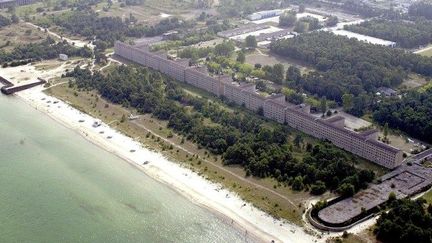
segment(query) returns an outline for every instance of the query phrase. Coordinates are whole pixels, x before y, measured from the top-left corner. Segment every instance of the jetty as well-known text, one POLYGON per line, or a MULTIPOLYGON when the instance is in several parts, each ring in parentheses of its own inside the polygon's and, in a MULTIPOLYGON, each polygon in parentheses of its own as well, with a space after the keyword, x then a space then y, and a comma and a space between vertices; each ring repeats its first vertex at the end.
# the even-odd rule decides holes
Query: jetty
POLYGON ((10 95, 16 92, 18 92, 24 90, 43 84, 47 83, 47 81, 41 78, 37 78, 37 81, 26 82, 25 84, 20 85, 16 85, 10 81, 5 78, 1 76, 0 77, 0 83, 3 84, 3 88, 2 86, 0 90, 3 94, 8 95, 10 95))

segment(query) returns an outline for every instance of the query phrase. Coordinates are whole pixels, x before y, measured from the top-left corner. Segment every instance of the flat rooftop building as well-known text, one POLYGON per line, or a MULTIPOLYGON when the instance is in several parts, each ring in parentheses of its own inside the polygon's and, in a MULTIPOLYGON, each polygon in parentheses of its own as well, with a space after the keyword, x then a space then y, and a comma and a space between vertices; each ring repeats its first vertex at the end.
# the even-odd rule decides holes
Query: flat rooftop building
POLYGON ((264 24, 256 24, 252 23, 234 29, 218 32, 217 35, 221 37, 228 38, 235 36, 244 34, 261 30, 269 28, 271 26, 264 24))
POLYGON ((382 177, 381 178, 382 183, 376 184, 365 190, 360 191, 352 197, 345 199, 323 209, 318 212, 318 218, 326 224, 334 226, 341 225, 345 223, 352 223, 351 220, 366 210, 370 210, 384 203, 388 200, 390 193, 394 193, 397 199, 404 198, 415 194, 430 186, 432 182, 432 168, 425 167, 418 163, 414 163, 411 165, 404 165, 394 171, 387 174, 382 177))
POLYGON ((333 30, 332 32, 337 35, 345 36, 349 38, 354 38, 360 41, 361 41, 372 44, 386 46, 390 47, 394 47, 396 46, 396 42, 385 40, 369 36, 356 33, 350 31, 342 30, 338 30, 340 29, 336 30, 333 30))
POLYGON ((148 47, 135 47, 120 42, 116 42, 115 47, 115 54, 127 59, 133 61, 161 72, 181 82, 187 83, 194 86, 207 91, 217 96, 224 97, 228 100, 254 111, 262 109, 265 117, 276 121, 282 124, 286 124, 305 133, 320 139, 328 140, 337 146, 350 152, 387 168, 394 168, 400 165, 403 159, 403 152, 399 149, 376 140, 376 131, 358 133, 345 128, 345 119, 337 116, 327 119, 316 117, 309 113, 309 107, 294 105, 286 102, 286 97, 281 94, 276 94, 266 97, 257 94, 255 85, 250 83, 237 83, 229 76, 210 76, 206 68, 192 67, 187 66, 188 60, 172 60, 168 58, 166 54, 151 52, 148 47))
POLYGON ((248 19, 252 21, 257 20, 273 17, 281 15, 283 12, 283 10, 277 9, 275 10, 271 10, 256 12, 252 14, 247 16, 248 19))
POLYGON ((35 0, 0 0, 0 8, 6 8, 14 6, 18 6, 31 4, 35 2, 35 0))

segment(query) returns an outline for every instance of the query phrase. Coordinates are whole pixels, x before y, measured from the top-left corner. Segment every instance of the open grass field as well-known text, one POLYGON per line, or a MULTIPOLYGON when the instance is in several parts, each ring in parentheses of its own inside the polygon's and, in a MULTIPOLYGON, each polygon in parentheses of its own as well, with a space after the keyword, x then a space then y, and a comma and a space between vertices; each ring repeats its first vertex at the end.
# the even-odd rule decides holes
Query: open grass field
POLYGON ((127 6, 121 7, 121 4, 118 2, 114 2, 112 6, 106 11, 103 10, 108 4, 105 2, 100 3, 92 8, 101 16, 108 16, 124 18, 128 18, 131 13, 138 21, 140 23, 151 25, 157 23, 164 18, 171 16, 177 16, 188 17, 193 11, 193 6, 191 2, 192 1, 159 0, 146 0, 143 5, 133 6, 127 6))
POLYGON ((423 198, 429 203, 432 203, 432 190, 430 190, 426 192, 422 197, 423 198))
POLYGON ((425 50, 417 53, 423 56, 432 57, 432 45, 428 46, 428 47, 424 49, 425 50))
POLYGON ((78 109, 100 119, 133 138, 141 142, 149 148, 158 150, 174 160, 179 162, 188 167, 212 181, 220 183, 231 190, 238 193, 243 199, 254 204, 256 206, 276 217, 286 219, 298 225, 302 224, 301 216, 304 210, 304 203, 313 198, 306 192, 294 192, 290 188, 279 184, 271 178, 263 179, 247 177, 243 169, 236 166, 232 167, 223 166, 220 157, 211 155, 207 150, 200 148, 192 142, 184 139, 167 128, 166 122, 158 120, 148 115, 142 115, 138 120, 121 122, 123 117, 136 112, 117 105, 112 104, 99 97, 95 92, 82 92, 69 88, 67 84, 63 84, 54 87, 47 90, 47 93, 68 102, 78 109))
MULTIPOLYGON (((33 4, 26 5, 20 6, 15 7, 15 14, 20 17, 30 17, 36 14, 37 13, 36 9, 42 7, 46 6, 41 0, 40 2, 36 2, 33 4)), ((0 9, 0 14, 5 15, 9 15, 8 10, 7 8, 3 9, 0 9)))
POLYGON ((285 68, 285 71, 288 67, 292 66, 296 66, 301 70, 302 74, 306 73, 314 69, 312 68, 307 66, 302 63, 298 62, 298 61, 283 57, 278 56, 271 53, 267 51, 257 50, 256 52, 250 53, 246 55, 246 63, 248 63, 253 65, 257 64, 261 64, 262 66, 266 65, 283 64, 285 68))
MULTIPOLYGON (((399 87, 399 89, 414 89, 418 88, 427 84, 429 82, 423 76, 416 74, 410 74, 407 79, 405 79, 399 87)), ((430 50, 432 51, 432 49, 430 50)), ((432 52, 430 53, 432 54, 432 52)))
POLYGON ((0 29, 0 44, 1 50, 8 51, 19 45, 25 44, 32 43, 40 42, 44 40, 49 36, 45 33, 29 26, 24 23, 17 23, 19 24, 14 24, 1 28, 0 29))

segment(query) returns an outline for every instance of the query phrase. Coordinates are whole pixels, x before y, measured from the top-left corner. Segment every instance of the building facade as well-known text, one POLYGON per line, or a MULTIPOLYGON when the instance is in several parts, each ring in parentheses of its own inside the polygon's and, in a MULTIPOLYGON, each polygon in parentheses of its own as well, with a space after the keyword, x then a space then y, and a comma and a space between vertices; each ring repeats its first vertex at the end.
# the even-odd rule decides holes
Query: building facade
POLYGON ((263 110, 264 116, 277 122, 282 124, 286 124, 307 134, 320 139, 324 139, 343 149, 387 168, 394 168, 401 164, 403 160, 403 152, 400 150, 390 145, 382 143, 376 140, 376 131, 367 131, 362 133, 358 133, 344 128, 344 118, 337 116, 327 119, 317 118, 309 113, 309 106, 301 105, 294 105, 286 102, 285 96, 281 94, 277 94, 265 97, 257 93, 255 85, 251 84, 234 82, 230 76, 222 76, 214 77, 210 76, 205 68, 193 67, 189 67, 189 61, 184 59, 176 60, 170 60, 165 54, 152 52, 147 48, 131 46, 121 42, 116 42, 115 47, 115 54, 132 61, 159 71, 176 80, 189 84, 207 91, 217 96, 223 97, 230 101, 254 111, 263 110))
POLYGON ((31 4, 35 2, 35 0, 0 0, 0 9, 2 8, 6 8, 16 6, 26 5, 31 4))

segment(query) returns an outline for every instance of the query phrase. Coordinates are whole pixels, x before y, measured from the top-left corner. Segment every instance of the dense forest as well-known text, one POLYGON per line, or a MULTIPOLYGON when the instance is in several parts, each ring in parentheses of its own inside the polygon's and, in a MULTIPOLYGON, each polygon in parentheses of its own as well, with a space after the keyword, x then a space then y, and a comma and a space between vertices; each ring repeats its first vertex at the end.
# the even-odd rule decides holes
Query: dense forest
POLYGON ((270 47, 272 52, 308 63, 314 66, 318 70, 304 75, 295 83, 298 87, 320 96, 325 96, 329 99, 335 100, 341 103, 341 98, 344 93, 349 93, 357 96, 364 92, 375 92, 378 87, 393 87, 400 84, 410 71, 423 75, 432 76, 432 58, 428 58, 413 54, 407 53, 401 50, 370 44, 351 39, 341 36, 337 36, 331 33, 322 31, 318 31, 297 36, 293 38, 272 42, 270 47))
POLYGON ((400 99, 398 98, 386 99, 378 105, 373 115, 374 120, 383 125, 387 122, 390 127, 401 130, 414 137, 421 139, 430 143, 432 142, 432 89, 429 89, 424 92, 411 91, 405 95, 400 99))
POLYGON ((432 2, 423 0, 424 1, 419 1, 415 2, 410 6, 409 11, 409 15, 412 16, 424 17, 432 20, 432 2))
POLYGON ((316 144, 303 143, 302 135, 298 134, 292 139, 292 132, 288 127, 276 124, 271 129, 265 124, 265 120, 249 113, 237 112, 228 112, 218 104, 205 99, 189 95, 176 85, 172 80, 146 68, 119 66, 105 76, 99 73, 92 74, 87 70, 76 68, 67 75, 75 78, 75 85, 80 89, 96 89, 105 98, 115 103, 133 107, 144 113, 151 113, 157 118, 168 121, 168 126, 181 135, 218 155, 222 155, 226 165, 237 164, 243 166, 247 174, 262 177, 270 176, 285 184, 290 185, 296 190, 310 189, 313 194, 321 194, 328 189, 337 191, 344 195, 351 195, 356 191, 365 187, 367 183, 373 181, 374 173, 370 171, 356 169, 351 163, 352 159, 339 149, 324 141, 316 144), (295 157, 293 152, 300 149, 305 156, 301 159, 295 157), (203 121, 208 118, 212 124, 203 121))
POLYGON ((0 62, 4 66, 8 65, 9 62, 13 62, 10 65, 14 66, 14 63, 22 63, 19 61, 28 60, 34 60, 49 59, 58 58, 59 54, 65 54, 71 56, 91 57, 93 53, 91 49, 87 47, 79 48, 69 45, 66 41, 60 42, 55 42, 52 38, 48 37, 47 39, 39 43, 31 43, 15 47, 12 51, 6 52, 0 49, 0 62))
POLYGON ((134 24, 135 20, 132 14, 124 20, 118 17, 99 17, 98 14, 91 10, 77 10, 50 17, 50 23, 42 25, 45 27, 49 27, 51 23, 61 27, 67 32, 73 35, 79 35, 88 38, 90 41, 94 39, 98 49, 104 49, 113 45, 116 40, 122 40, 126 37, 156 36, 170 30, 177 28, 186 24, 186 22, 182 21, 175 17, 164 19, 154 26, 150 26, 138 24, 134 24))
POLYGON ((432 21, 424 19, 418 19, 414 21, 398 20, 392 20, 375 19, 373 20, 366 21, 357 25, 349 25, 345 26, 345 29, 358 33, 375 37, 393 41, 397 42, 398 45, 405 48, 414 48, 423 45, 429 44, 432 40, 432 21))
POLYGON ((403 243, 412 242, 425 243, 432 242, 432 204, 427 205, 425 199, 418 199, 414 201, 407 199, 402 200, 396 200, 391 203, 389 212, 384 212, 377 221, 376 228, 374 229, 377 239, 384 243, 403 243))

